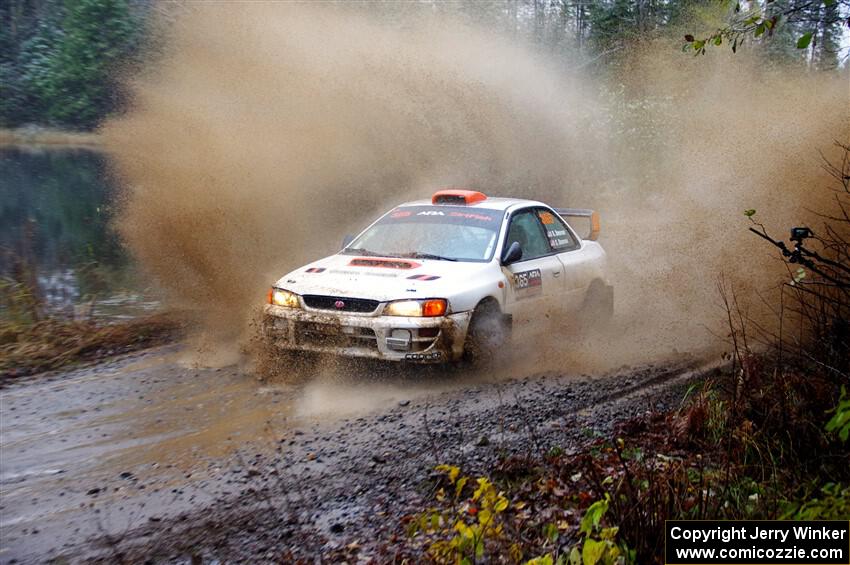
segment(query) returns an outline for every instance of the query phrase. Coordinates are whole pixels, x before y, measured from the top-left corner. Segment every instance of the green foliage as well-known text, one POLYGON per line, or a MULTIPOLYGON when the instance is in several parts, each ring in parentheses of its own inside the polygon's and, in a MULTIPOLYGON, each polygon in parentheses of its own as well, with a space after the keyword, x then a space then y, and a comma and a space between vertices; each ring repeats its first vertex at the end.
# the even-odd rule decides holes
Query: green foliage
POLYGON ((21 117, 29 121, 43 120, 47 115, 47 110, 50 100, 48 96, 55 62, 55 52, 63 37, 62 28, 52 22, 41 21, 34 35, 23 43, 20 56, 21 64, 20 86, 22 95, 27 105, 21 117))
POLYGON ((736 2, 727 24, 702 37, 689 33, 684 36, 683 51, 691 50, 697 55, 706 53, 706 48, 712 45, 719 46, 726 42, 734 52, 747 41, 764 46, 764 53, 773 59, 788 62, 795 60, 804 61, 821 69, 832 69, 838 66, 838 54, 841 49, 842 28, 846 22, 846 17, 841 11, 850 8, 850 0, 823 0, 819 2, 797 2, 793 0, 772 0, 764 4, 736 2), (802 52, 811 48, 811 54, 802 52))
POLYGON ((594 502, 587 510, 581 522, 580 528, 580 532, 586 536, 588 536, 598 529, 602 518, 608 510, 610 497, 606 497, 605 499, 594 502))
POLYGON ((10 127, 31 123, 47 124, 82 129, 94 128, 106 115, 120 107, 120 97, 116 88, 116 76, 122 64, 130 58, 138 46, 142 21, 135 15, 125 0, 46 0, 40 9, 28 4, 0 7, 0 18, 11 24, 0 29, 0 43, 3 53, 0 57, 0 125, 10 127))
MULTIPOLYGON (((622 565, 635 562, 637 556, 622 540, 618 539, 619 528, 614 526, 603 526, 603 521, 611 503, 611 498, 607 493, 604 499, 596 501, 588 507, 581 521, 579 532, 582 538, 580 543, 571 548, 569 554, 560 553, 556 545, 556 551, 543 554, 526 561, 526 565, 605 565, 622 565)), ((560 535, 560 527, 555 524, 548 523, 543 526, 543 538, 546 544, 555 545, 560 535)))
POLYGON ((813 34, 812 32, 807 32, 801 36, 796 43, 796 47, 799 49, 804 49, 808 48, 811 43, 813 34))
POLYGON ((850 434, 850 398, 847 394, 846 388, 842 385, 841 390, 841 394, 838 405, 835 407, 833 417, 826 423, 826 431, 833 433, 837 433, 841 441, 846 443, 850 434))
POLYGON ((135 26, 125 0, 75 0, 67 5, 67 12, 63 22, 63 37, 49 66, 50 71, 44 94, 49 103, 47 110, 48 117, 51 121, 76 127, 89 128, 97 124, 100 118, 117 107, 117 100, 110 74, 116 70, 116 66, 127 54, 134 41, 135 26))
POLYGON ((640 42, 662 36, 669 27, 676 26, 685 17, 691 3, 689 0, 670 0, 647 3, 641 3, 630 0, 600 0, 587 3, 588 41, 595 51, 602 54, 625 53, 629 47, 640 42))
MULTIPOLYGON (((442 563, 471 563, 479 560, 484 556, 488 540, 501 538, 503 532, 502 515, 509 506, 509 501, 487 477, 480 477, 475 480, 475 487, 469 498, 462 498, 470 477, 460 475, 460 468, 452 465, 439 465, 434 469, 443 473, 452 489, 452 504, 450 510, 441 512, 433 509, 422 514, 409 526, 408 535, 412 536, 421 533, 436 535, 438 539, 430 545, 429 553, 435 561, 442 563)), ((438 502, 444 502, 447 498, 445 488, 440 488, 436 495, 438 502)))
MULTIPOLYGON (((525 565, 556 565, 551 554, 547 554, 545 555, 533 558, 527 561, 525 565)), ((562 561, 560 558, 557 562, 557 565, 561 565, 562 561)))
POLYGON ((626 544, 617 540, 619 527, 602 527, 602 520, 608 511, 611 499, 607 493, 605 498, 594 502, 586 511, 581 521, 579 532, 583 535, 583 542, 573 547, 570 553, 569 561, 571 565, 594 565, 599 564, 610 565, 624 563, 631 563, 635 561, 635 555, 634 551, 629 550, 626 544))
POLYGON ((785 511, 781 519, 792 520, 846 520, 850 513, 850 486, 833 483, 828 483, 821 488, 821 495, 816 498, 806 497, 805 501, 788 502, 785 506, 785 511))
POLYGON ((8 36, 9 31, 0 27, 0 41, 6 49, 5 56, 0 59, 0 126, 16 126, 27 122, 46 121, 45 113, 46 103, 40 94, 49 78, 51 59, 62 34, 53 10, 48 10, 46 16, 33 24, 29 33, 19 32, 19 36, 25 36, 15 41, 8 36))

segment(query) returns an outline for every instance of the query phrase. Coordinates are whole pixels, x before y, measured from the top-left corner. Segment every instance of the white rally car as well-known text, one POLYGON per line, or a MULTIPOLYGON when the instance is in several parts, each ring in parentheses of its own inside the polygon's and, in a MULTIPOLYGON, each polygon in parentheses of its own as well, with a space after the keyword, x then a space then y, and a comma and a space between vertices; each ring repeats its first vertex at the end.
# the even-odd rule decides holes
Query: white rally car
POLYGON ((267 340, 285 350, 423 363, 490 360, 506 342, 513 321, 549 319, 550 315, 574 317, 587 312, 599 319, 613 314, 613 288, 607 283, 605 250, 595 241, 599 230, 598 214, 589 210, 555 209, 537 201, 509 198, 490 198, 480 192, 465 190, 441 190, 429 200, 409 202, 392 209, 354 238, 347 237, 340 252, 295 270, 279 279, 268 293, 263 326, 267 340), (564 217, 584 218, 591 226, 585 240, 580 237, 564 217))

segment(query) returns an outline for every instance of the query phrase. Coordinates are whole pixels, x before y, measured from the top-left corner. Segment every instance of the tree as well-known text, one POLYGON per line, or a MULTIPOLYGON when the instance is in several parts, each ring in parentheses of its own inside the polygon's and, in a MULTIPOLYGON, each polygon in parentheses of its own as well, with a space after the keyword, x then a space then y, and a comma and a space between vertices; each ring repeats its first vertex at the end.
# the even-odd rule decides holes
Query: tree
POLYGON ((588 38, 591 45, 597 52, 604 54, 623 50, 632 44, 643 40, 657 38, 667 27, 677 24, 693 0, 603 0, 588 3, 589 21, 589 31, 588 38))
POLYGON ((66 12, 62 24, 63 34, 56 51, 50 62, 46 80, 38 88, 44 100, 48 100, 46 115, 50 121, 79 128, 89 128, 95 126, 103 116, 117 108, 119 104, 111 75, 134 47, 137 36, 137 25, 125 0, 74 0, 66 4, 66 12))
POLYGON ((850 0, 763 0, 763 4, 757 1, 747 3, 740 1, 734 3, 729 23, 706 36, 697 37, 693 34, 686 34, 684 50, 691 49, 697 54, 705 54, 707 46, 729 44, 734 52, 747 40, 763 42, 782 38, 794 37, 794 41, 769 46, 768 53, 781 58, 798 58, 817 68, 830 69, 838 66, 842 27, 850 25, 850 0), (795 56, 789 51, 796 48, 801 55, 795 56))
POLYGON ((78 128, 91 128, 120 106, 120 97, 116 88, 115 73, 135 52, 141 38, 140 28, 150 7, 148 2, 141 0, 10 0, 0 3, 0 126, 14 127, 29 123, 48 124, 78 128))
POLYGON ((39 121, 43 119, 44 106, 36 93, 34 83, 43 78, 61 30, 59 26, 62 10, 57 0, 14 0, 0 6, 0 126, 15 126, 32 121, 39 121))

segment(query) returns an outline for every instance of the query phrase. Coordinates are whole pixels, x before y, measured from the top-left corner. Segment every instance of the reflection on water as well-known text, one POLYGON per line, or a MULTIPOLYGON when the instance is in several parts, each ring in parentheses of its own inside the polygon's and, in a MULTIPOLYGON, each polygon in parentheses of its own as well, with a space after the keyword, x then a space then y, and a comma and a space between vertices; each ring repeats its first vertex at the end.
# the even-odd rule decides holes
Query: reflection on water
POLYGON ((0 147, 0 275, 5 281, 21 284, 35 293, 49 311, 73 312, 75 304, 92 304, 96 315, 111 317, 133 315, 140 308, 147 309, 156 305, 140 297, 146 293, 135 280, 132 265, 109 225, 118 189, 110 180, 104 156, 89 150, 66 150, 0 147))

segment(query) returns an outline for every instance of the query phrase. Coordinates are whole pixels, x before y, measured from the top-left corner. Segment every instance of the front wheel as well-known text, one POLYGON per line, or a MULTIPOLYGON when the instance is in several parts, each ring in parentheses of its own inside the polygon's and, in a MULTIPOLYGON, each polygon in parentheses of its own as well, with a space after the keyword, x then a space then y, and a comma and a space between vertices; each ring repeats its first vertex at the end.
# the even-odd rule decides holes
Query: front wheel
POLYGON ((511 329, 510 319, 502 313, 497 302, 493 300, 486 300, 479 304, 474 311, 468 328, 464 351, 464 360, 474 366, 479 367, 491 364, 504 353, 505 346, 509 340, 511 329))

